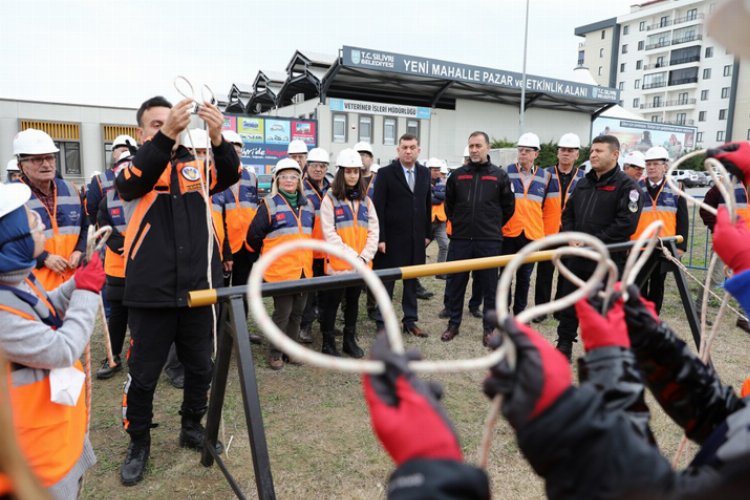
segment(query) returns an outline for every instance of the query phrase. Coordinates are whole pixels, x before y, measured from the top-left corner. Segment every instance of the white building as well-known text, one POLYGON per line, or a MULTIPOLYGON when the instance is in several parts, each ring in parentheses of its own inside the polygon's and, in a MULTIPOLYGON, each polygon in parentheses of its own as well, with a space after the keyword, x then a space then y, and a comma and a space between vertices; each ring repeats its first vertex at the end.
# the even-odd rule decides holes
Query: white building
POLYGON ((717 0, 656 0, 631 7, 631 12, 606 20, 576 28, 575 34, 586 39, 579 47, 579 62, 589 67, 598 84, 616 85, 621 92, 622 106, 627 109, 642 114, 645 120, 680 125, 692 125, 697 127, 696 144, 698 148, 711 147, 730 140, 747 140, 750 136, 750 105, 748 97, 742 89, 748 85, 747 69, 727 51, 705 34, 704 21, 712 11, 717 0))

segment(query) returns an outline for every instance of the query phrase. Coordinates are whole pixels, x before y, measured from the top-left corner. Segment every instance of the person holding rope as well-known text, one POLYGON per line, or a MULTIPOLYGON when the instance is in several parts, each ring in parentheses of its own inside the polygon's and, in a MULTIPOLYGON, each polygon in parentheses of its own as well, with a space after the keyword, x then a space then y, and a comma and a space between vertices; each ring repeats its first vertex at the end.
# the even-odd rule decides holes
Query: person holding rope
MULTIPOLYGON (((366 194, 366 186, 361 174, 363 168, 360 156, 354 149, 343 149, 337 157, 337 171, 332 184, 321 204, 321 226, 325 241, 344 248, 351 252, 369 266, 377 250, 379 231, 377 215, 371 200, 366 194)), ((365 354, 356 342, 356 333, 361 285, 343 289, 339 288, 321 292, 321 327, 323 339, 322 352, 335 356, 340 356, 335 344, 335 335, 334 330, 336 315, 341 299, 345 296, 344 316, 345 320, 342 352, 354 358, 362 358, 365 354)), ((325 259, 325 274, 330 275, 353 271, 351 267, 344 261, 328 255, 325 259)))
POLYGON ((124 388, 123 405, 124 427, 130 437, 127 455, 120 469, 122 485, 131 486, 142 480, 150 453, 153 397, 160 373, 173 343, 185 373, 179 442, 182 447, 201 449, 206 431, 200 421, 207 410, 207 397, 213 370, 212 358, 214 316, 211 307, 187 308, 187 293, 192 290, 210 287, 209 283, 222 283, 222 269, 219 248, 212 227, 209 197, 228 188, 239 180, 240 163, 235 150, 221 135, 224 117, 215 105, 205 102, 200 104, 196 115, 207 124, 213 156, 211 163, 196 159, 184 145, 187 141, 184 134, 190 122, 195 103, 191 98, 182 99, 173 109, 162 97, 155 106, 153 99, 145 101, 137 113, 139 135, 143 143, 130 164, 116 177, 116 188, 124 204, 127 222, 124 256, 127 268, 123 303, 128 306, 131 343, 128 360, 129 374, 124 388))
MULTIPOLYGON (((288 157, 278 161, 273 170, 273 182, 270 194, 264 198, 248 230, 247 243, 253 250, 261 255, 270 251, 275 247, 288 241, 312 238, 316 210, 305 195, 302 180, 302 169, 296 161, 288 157)), ((275 282, 313 277, 313 255, 311 250, 301 250, 281 256, 264 274, 264 280, 271 283, 275 282)), ((307 293, 294 293, 288 295, 274 296, 273 322, 291 338, 295 338, 300 330, 300 324, 307 299, 307 293)), ((272 370, 281 370, 285 363, 297 363, 271 344, 269 354, 269 365, 272 370)))
MULTIPOLYGON (((54 498, 77 498, 82 475, 97 462, 88 435, 88 421, 83 368, 79 360, 91 336, 99 306, 99 294, 104 284, 104 272, 97 252, 91 260, 77 269, 73 277, 48 293, 33 273, 37 257, 45 251, 45 226, 39 214, 23 205, 31 198, 31 190, 23 184, 0 185, 0 347, 11 364, 9 372, 10 400, 16 437, 24 457, 37 477, 54 498)), ((0 497, 11 493, 13 487, 11 478, 0 474, 0 497)))

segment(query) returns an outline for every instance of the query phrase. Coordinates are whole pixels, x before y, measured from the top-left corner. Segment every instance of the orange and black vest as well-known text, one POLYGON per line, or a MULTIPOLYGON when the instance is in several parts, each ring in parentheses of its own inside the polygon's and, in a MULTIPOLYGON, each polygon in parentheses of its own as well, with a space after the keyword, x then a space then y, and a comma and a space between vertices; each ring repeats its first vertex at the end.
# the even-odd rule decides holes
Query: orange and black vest
POLYGON ((546 169, 550 177, 546 195, 543 206, 543 213, 544 235, 550 235, 559 233, 561 229, 561 216, 570 195, 579 179, 585 175, 583 169, 577 168, 573 174, 570 182, 564 194, 564 203, 563 199, 557 166, 553 166, 546 169))
POLYGON ((243 245, 249 252, 255 252, 246 242, 247 233, 250 225, 257 212, 258 205, 257 184, 257 178, 255 174, 243 168, 239 182, 235 184, 224 192, 224 211, 227 235, 232 253, 238 253, 243 245))
MULTIPOLYGON (((127 227, 125 207, 116 190, 111 189, 106 192, 106 205, 109 217, 113 225, 113 230, 125 236, 127 227)), ((125 278, 125 259, 122 255, 112 250, 107 246, 105 246, 106 250, 105 252, 104 269, 107 276, 118 278, 125 278)))
MULTIPOLYGON (((735 181, 734 187, 735 203, 736 212, 737 216, 743 218, 747 227, 750 228, 750 209, 748 206, 748 201, 750 198, 748 195, 748 189, 739 181, 735 181)), ((725 206, 725 203, 720 203, 718 207, 725 206)))
MULTIPOLYGON (((81 218, 85 216, 83 203, 80 195, 74 184, 56 177, 53 184, 54 194, 54 206, 52 212, 33 194, 26 206, 39 214, 46 228, 44 232, 46 239, 44 250, 49 253, 68 259, 75 250, 80 238, 86 236, 81 234, 81 218)), ((52 291, 72 276, 75 270, 71 269, 62 274, 57 273, 46 267, 33 270, 33 272, 45 288, 52 291)))
POLYGON ((537 168, 533 172, 531 181, 526 186, 516 165, 513 164, 507 167, 507 171, 515 197, 515 213, 503 228, 503 237, 517 237, 523 232, 529 240, 537 240, 544 237, 543 213, 543 207, 550 175, 547 171, 537 168))
POLYGON ((218 241, 218 245, 220 256, 223 262, 224 243, 226 238, 225 223, 225 202, 224 191, 211 196, 211 211, 216 240, 218 241))
MULTIPOLYGON (((261 255, 270 251, 275 247, 286 242, 291 241, 311 238, 315 221, 315 211, 310 202, 298 207, 297 213, 280 193, 275 195, 268 195, 263 199, 266 206, 271 226, 263 241, 261 255)), ((303 275, 308 278, 313 276, 312 265, 313 255, 310 250, 299 250, 292 252, 288 252, 277 259, 264 273, 264 280, 268 282, 275 282, 298 279, 303 275)))
MULTIPOLYGON (((8 374, 10 401, 16 439, 23 455, 32 470, 44 487, 51 487, 65 477, 77 463, 83 450, 87 426, 87 417, 84 387, 81 391, 76 406, 68 406, 55 403, 50 400, 49 370, 35 368, 14 363, 9 366, 8 374)), ((31 274, 25 281, 35 293, 31 294, 8 287, 0 287, 0 309, 17 315, 29 321, 42 321, 54 328, 62 323, 41 285, 31 274)), ((12 492, 12 482, 0 472, 0 496, 12 492)), ((76 360, 74 367, 83 372, 81 362, 76 360)))
POLYGON ((662 236, 672 236, 676 235, 678 202, 679 195, 672 190, 664 179, 662 181, 662 186, 657 194, 656 198, 651 198, 647 188, 648 179, 640 179, 638 184, 646 201, 641 212, 637 228, 630 239, 635 240, 641 235, 648 225, 658 220, 663 222, 664 226, 659 234, 662 236))
MULTIPOLYGON (((350 201, 336 199, 330 191, 326 194, 333 206, 333 222, 336 232, 346 246, 350 248, 359 255, 365 248, 368 237, 368 221, 370 206, 369 197, 357 203, 356 214, 353 210, 354 206, 350 201)), ((329 274, 352 270, 352 267, 346 261, 330 255, 325 256, 325 273, 329 274)), ((368 265, 372 267, 371 261, 368 265)))
MULTIPOLYGON (((322 229, 320 223, 320 206, 322 201, 322 197, 325 196, 330 187, 329 183, 325 180, 321 192, 319 192, 315 189, 307 178, 303 179, 304 193, 308 200, 314 208, 315 218, 314 226, 312 236, 314 239, 323 240, 322 229)), ((323 252, 313 251, 313 259, 323 259, 327 255, 323 252)))
MULTIPOLYGON (((431 217, 431 221, 443 222, 447 221, 447 217, 445 211, 445 202, 443 201, 437 204, 433 202, 432 206, 431 217)), ((433 191, 440 191, 445 192, 445 181, 438 181, 437 183, 432 185, 431 188, 433 191)))

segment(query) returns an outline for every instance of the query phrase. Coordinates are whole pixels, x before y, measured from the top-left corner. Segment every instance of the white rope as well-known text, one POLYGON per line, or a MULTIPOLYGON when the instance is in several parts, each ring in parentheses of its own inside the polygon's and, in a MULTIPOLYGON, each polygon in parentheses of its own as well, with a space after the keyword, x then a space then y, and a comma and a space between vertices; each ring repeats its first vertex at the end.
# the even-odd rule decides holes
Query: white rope
MULTIPOLYGON (((585 286, 585 281, 573 273, 563 262, 562 258, 566 256, 575 256, 589 259, 590 260, 599 260, 600 254, 589 249, 578 247, 562 247, 555 252, 552 259, 553 263, 563 277, 578 287, 585 286)), ((608 270, 607 281, 604 290, 599 291, 598 295, 603 298, 602 313, 605 313, 610 301, 610 297, 614 290, 614 286, 617 281, 618 270, 616 265, 611 259, 607 259, 608 270)))
POLYGON ((626 261, 621 279, 622 287, 622 296, 624 301, 628 301, 627 287, 634 283, 643 266, 647 263, 656 246, 661 241, 657 238, 665 224, 661 221, 657 220, 648 225, 635 241, 626 261))

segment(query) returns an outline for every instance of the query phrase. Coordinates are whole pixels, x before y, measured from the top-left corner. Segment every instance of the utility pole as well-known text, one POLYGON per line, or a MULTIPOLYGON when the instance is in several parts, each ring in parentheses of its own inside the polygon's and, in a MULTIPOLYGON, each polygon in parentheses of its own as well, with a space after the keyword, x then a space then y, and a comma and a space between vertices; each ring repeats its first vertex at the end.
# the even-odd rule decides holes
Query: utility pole
POLYGON ((522 80, 521 96, 519 120, 519 137, 524 133, 525 105, 526 83, 527 46, 528 38, 529 8, 530 0, 526 0, 525 23, 524 40, 523 57, 522 80))

